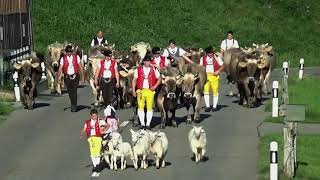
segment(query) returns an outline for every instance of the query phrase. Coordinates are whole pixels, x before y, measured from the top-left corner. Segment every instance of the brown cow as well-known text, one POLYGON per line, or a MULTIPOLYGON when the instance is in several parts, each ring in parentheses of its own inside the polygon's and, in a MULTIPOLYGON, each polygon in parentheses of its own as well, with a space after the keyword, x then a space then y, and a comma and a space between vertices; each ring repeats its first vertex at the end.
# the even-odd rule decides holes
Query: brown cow
POLYGON ((40 59, 36 56, 37 55, 33 52, 30 57, 21 60, 21 62, 16 62, 13 67, 17 70, 18 74, 18 79, 21 98, 21 101, 24 106, 25 110, 26 109, 32 110, 34 105, 34 97, 36 96, 37 90, 37 85, 41 79, 41 73, 42 73, 40 65, 40 59))
POLYGON ((162 83, 161 88, 157 96, 157 105, 161 113, 161 121, 160 128, 162 129, 167 125, 176 127, 177 125, 175 118, 175 112, 177 108, 177 102, 179 94, 176 81, 177 81, 181 78, 182 78, 179 72, 176 68, 171 67, 167 67, 164 69, 162 69, 162 83), (168 114, 170 111, 171 115, 170 119, 168 118, 168 114))
POLYGON ((188 112, 187 119, 187 123, 191 123, 192 121, 191 114, 194 114, 194 118, 193 118, 195 122, 200 122, 200 118, 201 98, 203 94, 203 90, 204 86, 207 81, 207 76, 204 67, 200 65, 194 64, 188 64, 183 67, 183 77, 180 82, 179 80, 177 84, 181 84, 182 92, 181 96, 183 97, 183 102, 188 112), (193 107, 193 112, 191 112, 191 107, 190 109, 191 104, 193 107))

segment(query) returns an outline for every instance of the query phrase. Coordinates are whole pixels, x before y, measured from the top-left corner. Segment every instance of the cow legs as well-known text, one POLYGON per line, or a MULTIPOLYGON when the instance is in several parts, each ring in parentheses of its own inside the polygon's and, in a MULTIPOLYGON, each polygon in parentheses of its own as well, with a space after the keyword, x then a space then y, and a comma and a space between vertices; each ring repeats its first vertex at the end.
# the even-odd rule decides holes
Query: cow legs
POLYGON ((177 123, 175 119, 175 111, 177 110, 174 109, 169 111, 171 111, 171 119, 170 117, 172 124, 173 127, 177 127, 177 123))
POLYGON ((268 86, 266 85, 268 85, 271 73, 271 69, 269 69, 268 72, 265 77, 263 83, 263 91, 265 95, 268 95, 268 86))
POLYGON ((188 104, 187 102, 186 107, 188 113, 187 114, 187 118, 186 122, 187 124, 191 124, 192 120, 191 114, 192 114, 190 106, 192 105, 189 103, 188 104))
MULTIPOLYGON (((61 95, 62 93, 62 86, 61 88, 62 84, 62 80, 61 83, 59 83, 59 79, 55 80, 57 81, 57 91, 58 95, 61 95)), ((57 78, 59 78, 58 76, 57 78)), ((61 78, 62 78, 62 77, 61 76, 61 78)), ((65 78, 65 77, 64 76, 64 78, 65 78)))
POLYGON ((55 88, 54 84, 55 80, 53 76, 53 75, 49 69, 46 69, 47 78, 48 78, 50 85, 50 93, 53 94, 55 93, 54 86, 55 88))
POLYGON ((94 84, 94 80, 92 79, 91 78, 89 82, 92 89, 94 101, 94 106, 97 107, 99 106, 99 101, 100 97, 98 96, 98 92, 94 84))
POLYGON ((201 100, 201 96, 200 94, 195 97, 196 99, 196 103, 194 107, 194 122, 199 122, 200 120, 200 114, 201 100))
POLYGON ((247 106, 250 108, 254 107, 254 98, 251 94, 250 87, 249 89, 249 85, 250 84, 246 83, 244 84, 245 96, 245 97, 247 101, 247 106))

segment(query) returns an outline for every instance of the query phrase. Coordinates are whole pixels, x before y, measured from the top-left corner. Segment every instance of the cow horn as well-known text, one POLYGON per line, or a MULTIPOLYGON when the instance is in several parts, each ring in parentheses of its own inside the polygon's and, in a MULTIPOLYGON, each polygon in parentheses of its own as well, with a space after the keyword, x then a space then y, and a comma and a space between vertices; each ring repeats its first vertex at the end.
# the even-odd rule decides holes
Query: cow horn
POLYGON ((202 53, 203 51, 203 49, 201 48, 199 48, 199 52, 202 53))
POLYGON ((167 77, 163 74, 161 74, 162 79, 165 79, 167 77))
POLYGON ((195 79, 197 76, 198 78, 198 73, 194 74, 195 79))
POLYGON ((264 44, 265 47, 269 46, 268 45, 268 43, 264 44))
POLYGON ((257 47, 257 44, 253 43, 253 46, 256 47, 257 47))

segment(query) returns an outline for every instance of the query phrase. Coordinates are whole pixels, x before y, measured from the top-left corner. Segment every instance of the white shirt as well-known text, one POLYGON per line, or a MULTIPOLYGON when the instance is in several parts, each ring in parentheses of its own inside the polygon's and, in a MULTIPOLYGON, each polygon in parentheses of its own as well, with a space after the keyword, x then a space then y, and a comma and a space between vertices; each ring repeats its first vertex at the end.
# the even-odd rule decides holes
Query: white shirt
MULTIPOLYGON (((101 45, 101 43, 103 39, 104 38, 101 38, 97 37, 98 43, 98 45, 101 45)), ((91 47, 94 46, 94 38, 91 43, 91 47)), ((107 40, 105 38, 105 44, 108 44, 107 40)))
MULTIPOLYGON (((112 76, 112 74, 110 70, 111 62, 111 60, 103 60, 105 61, 103 74, 103 78, 111 78, 112 76)), ((115 63, 114 70, 116 71, 118 67, 117 68, 117 63, 115 63)), ((98 63, 98 69, 100 69, 100 63, 98 63)))
MULTIPOLYGON (((148 78, 151 68, 152 67, 149 67, 143 66, 143 70, 145 78, 144 77, 143 85, 143 89, 149 89, 149 83, 148 78)), ((160 74, 158 70, 156 69, 154 69, 156 78, 158 79, 160 78, 160 74)), ((134 73, 134 78, 138 78, 138 69, 136 69, 134 73)))
MULTIPOLYGON (((73 64, 73 55, 69 56, 67 56, 68 65, 69 65, 67 70, 67 74, 69 75, 73 75, 75 72, 73 64)), ((63 56, 60 60, 60 65, 62 65, 62 67, 64 63, 63 56)), ((77 61, 79 65, 80 63, 80 58, 77 54, 77 61)))
POLYGON ((237 40, 233 39, 229 40, 230 39, 226 39, 221 42, 221 46, 220 46, 222 50, 223 48, 224 52, 225 50, 233 48, 239 48, 239 44, 238 44, 237 40))
POLYGON ((107 118, 106 120, 109 125, 109 127, 107 131, 105 132, 107 133, 116 132, 118 129, 118 120, 115 118, 107 118))
MULTIPOLYGON (((209 73, 214 73, 213 58, 214 57, 211 57, 207 56, 207 57, 206 61, 207 59, 206 72, 209 73)), ((221 58, 222 57, 218 57, 216 56, 217 61, 220 67, 221 66, 223 65, 223 62, 221 58)), ((203 57, 201 57, 200 61, 200 65, 203 65, 203 57)))
MULTIPOLYGON (((157 66, 160 66, 161 60, 161 56, 157 57, 155 57, 154 60, 157 66)), ((165 59, 165 66, 168 66, 170 64, 170 60, 166 58, 165 59)))
MULTIPOLYGON (((171 54, 175 54, 177 52, 178 48, 178 47, 173 48, 173 49, 169 47, 170 48, 166 48, 163 53, 162 56, 168 57, 169 56, 169 52, 167 51, 169 50, 171 54)), ((179 56, 178 54, 179 57, 183 56, 186 52, 184 49, 180 48, 179 49, 179 56)))
MULTIPOLYGON (((90 123, 91 129, 90 127, 91 131, 90 134, 92 135, 90 136, 95 136, 96 135, 95 126, 95 120, 91 119, 90 123)), ((100 119, 98 120, 99 124, 100 127, 105 125, 106 122, 104 120, 100 119)), ((87 124, 85 122, 84 128, 86 129, 87 128, 87 124)))

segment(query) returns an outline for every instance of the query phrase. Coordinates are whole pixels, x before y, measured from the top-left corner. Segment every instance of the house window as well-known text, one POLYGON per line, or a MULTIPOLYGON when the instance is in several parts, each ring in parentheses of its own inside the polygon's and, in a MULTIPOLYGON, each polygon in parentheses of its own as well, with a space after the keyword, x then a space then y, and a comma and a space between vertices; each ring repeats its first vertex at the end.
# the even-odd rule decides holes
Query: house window
POLYGON ((26 36, 25 25, 26 24, 22 24, 22 36, 25 37, 26 36))
POLYGON ((4 34, 2 33, 4 33, 3 28, 4 27, 0 27, 0 41, 3 41, 4 34))

